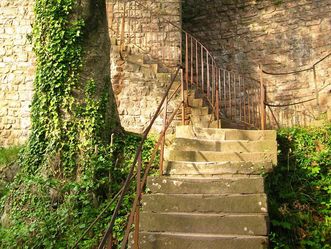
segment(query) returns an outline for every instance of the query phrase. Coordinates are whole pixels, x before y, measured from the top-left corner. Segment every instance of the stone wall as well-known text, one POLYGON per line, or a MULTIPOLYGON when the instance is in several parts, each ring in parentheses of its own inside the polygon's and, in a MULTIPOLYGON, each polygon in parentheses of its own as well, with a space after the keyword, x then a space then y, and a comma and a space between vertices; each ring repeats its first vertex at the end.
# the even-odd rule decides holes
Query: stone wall
POLYGON ((32 46, 28 38, 32 30, 31 25, 33 21, 33 9, 34 1, 28 0, 1 0, 0 3, 0 147, 24 143, 28 136, 28 132, 30 125, 30 115, 29 106, 31 103, 33 91, 34 69, 34 56, 32 50, 32 46))
MULTIPOLYGON (((314 63, 331 52, 331 41, 330 37, 331 25, 331 2, 327 0, 301 0, 297 1, 289 0, 276 1, 272 0, 239 0, 235 1, 227 0, 184 0, 184 28, 201 40, 212 52, 221 65, 227 69, 242 73, 258 79, 258 65, 262 65, 265 71, 278 73, 296 71, 311 67, 314 63)), ((320 114, 319 109, 322 113, 330 106, 331 58, 330 56, 316 66, 316 75, 315 80, 313 70, 287 75, 262 75, 268 88, 268 102, 277 105, 291 104, 308 100, 317 97, 319 106, 315 100, 287 107, 273 107, 272 109, 276 118, 280 125, 289 126, 296 124, 304 125, 308 124, 320 114)), ((269 124, 277 125, 269 110, 268 115, 269 124)))
MULTIPOLYGON (((181 25, 181 0, 166 0, 128 1, 124 7, 123 0, 108 0, 107 5, 108 21, 110 37, 112 41, 111 60, 111 74, 112 84, 122 125, 126 130, 141 133, 149 123, 155 112, 164 94, 167 85, 170 81, 171 75, 179 61, 181 32, 179 28, 181 25), (123 47, 124 51, 120 55, 120 50, 121 40, 125 42, 123 47), (123 17, 125 22, 123 36, 121 36, 123 17)), ((162 127, 162 118, 159 117, 154 128, 159 132, 162 127)))

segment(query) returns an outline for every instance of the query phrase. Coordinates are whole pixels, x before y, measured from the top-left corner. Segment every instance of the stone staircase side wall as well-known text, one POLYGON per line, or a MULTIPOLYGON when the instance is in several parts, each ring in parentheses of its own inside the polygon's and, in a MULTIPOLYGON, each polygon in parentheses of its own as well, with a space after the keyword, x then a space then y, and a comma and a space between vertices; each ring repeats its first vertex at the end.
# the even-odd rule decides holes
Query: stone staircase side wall
MULTIPOLYGON (((139 62, 133 63, 128 63, 125 58, 120 57, 118 46, 114 45, 110 55, 111 61, 111 79, 122 127, 129 131, 141 133, 148 124, 164 94, 167 85, 170 81, 169 75, 158 75, 151 69, 153 65, 146 63, 142 58, 139 62)), ((126 29, 125 38, 127 49, 131 56, 139 57, 145 54, 152 58, 154 63, 163 57, 167 54, 166 64, 172 66, 178 64, 180 42, 181 32, 161 18, 165 18, 181 26, 181 0, 149 0, 147 1, 138 1, 149 7, 155 13, 160 13, 157 18, 144 9, 140 6, 131 3, 126 6, 127 14, 133 18, 126 18, 126 29), (130 32, 128 32, 128 26, 130 26, 130 32)), ((119 46, 119 37, 123 12, 123 0, 118 1, 107 1, 107 14, 110 38, 113 42, 117 37, 117 43, 119 46)), ((160 131, 162 127, 162 119, 160 118, 156 121, 155 128, 156 131, 160 131)))

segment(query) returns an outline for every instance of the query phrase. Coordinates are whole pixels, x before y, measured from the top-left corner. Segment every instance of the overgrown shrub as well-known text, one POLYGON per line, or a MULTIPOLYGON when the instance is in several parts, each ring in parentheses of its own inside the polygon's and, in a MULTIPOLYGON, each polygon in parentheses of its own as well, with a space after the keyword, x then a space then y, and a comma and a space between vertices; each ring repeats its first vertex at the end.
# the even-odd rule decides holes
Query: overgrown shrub
POLYGON ((279 156, 279 163, 272 173, 267 176, 267 187, 269 198, 269 205, 271 224, 271 247, 276 249, 285 248, 296 248, 327 249, 331 248, 331 137, 331 125, 328 124, 320 128, 297 128, 283 129, 278 132, 279 156))
MULTIPOLYGON (((42 173, 33 175, 25 172, 20 173, 10 187, 10 191, 1 201, 0 214, 6 213, 3 219, 7 219, 5 226, 0 226, 0 248, 70 248, 99 214, 109 203, 113 196, 121 187, 131 165, 138 145, 141 139, 138 135, 130 134, 116 136, 113 147, 108 146, 98 148, 90 162, 91 177, 84 176, 80 181, 72 181, 55 177, 45 177, 42 173)), ((115 205, 115 202, 103 215, 93 228, 79 244, 79 248, 92 248, 97 245, 108 224, 115 205)), ((135 191, 135 182, 133 182, 129 193, 126 197, 118 218, 115 223, 114 232, 118 244, 122 239, 127 216, 130 210, 135 191)), ((150 138, 144 143, 143 158, 145 162, 149 161, 154 143, 154 139, 150 138)))

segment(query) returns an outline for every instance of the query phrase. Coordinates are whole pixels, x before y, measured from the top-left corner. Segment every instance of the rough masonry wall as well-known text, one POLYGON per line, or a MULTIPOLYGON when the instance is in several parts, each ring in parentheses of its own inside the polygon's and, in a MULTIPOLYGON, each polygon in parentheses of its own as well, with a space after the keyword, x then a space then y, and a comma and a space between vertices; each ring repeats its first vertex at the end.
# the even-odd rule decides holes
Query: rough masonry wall
MULTIPOLYGON (((155 112, 164 94, 167 85, 170 81, 170 73, 174 71, 180 59, 180 47, 181 31, 177 28, 181 26, 181 0, 140 0, 134 1, 112 0, 107 0, 107 11, 110 39, 112 40, 111 61, 111 76, 112 84, 122 125, 126 130, 134 132, 141 133, 149 123, 155 112), (125 51, 120 55, 120 49, 121 39, 124 43, 125 51), (124 22, 123 26, 123 16, 125 16, 124 22), (122 36, 122 29, 124 32, 122 36)), ((156 131, 162 130, 162 118, 159 116, 154 127, 156 131)))
POLYGON ((34 1, 30 0, 1 0, 0 3, 0 147, 24 143, 28 136, 28 132, 30 125, 30 115, 29 106, 31 103, 33 91, 34 69, 34 56, 32 50, 32 46, 28 38, 32 30, 31 25, 33 21, 33 9, 34 1))
MULTIPOLYGON (((331 2, 327 0, 282 0, 278 1, 270 0, 184 0, 184 28, 193 34, 209 48, 223 67, 248 75, 258 79, 258 65, 262 64, 265 71, 272 72, 289 72, 304 69, 311 66, 320 59, 331 53, 331 41, 330 37, 331 25, 331 2)), ((319 105, 316 100, 288 107, 272 107, 273 112, 280 125, 289 126, 297 124, 304 125, 309 123, 319 115, 319 106, 323 113, 330 106, 331 60, 331 55, 316 66, 316 75, 315 80, 313 70, 295 74, 274 76, 270 75, 262 75, 268 88, 268 102, 278 105, 289 104, 308 100, 317 97, 319 105)), ((270 124, 276 125, 270 111, 268 111, 268 120, 270 124)))

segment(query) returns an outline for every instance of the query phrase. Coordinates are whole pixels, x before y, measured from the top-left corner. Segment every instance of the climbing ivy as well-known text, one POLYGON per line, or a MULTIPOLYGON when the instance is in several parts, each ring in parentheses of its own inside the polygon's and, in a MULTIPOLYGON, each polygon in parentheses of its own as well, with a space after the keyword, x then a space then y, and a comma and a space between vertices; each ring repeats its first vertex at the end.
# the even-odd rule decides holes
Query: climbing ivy
MULTIPOLYGON (((34 96, 31 108, 32 129, 29 140, 20 159, 21 170, 0 202, 1 223, 0 228, 0 248, 69 248, 85 230, 105 207, 109 205, 109 201, 119 189, 127 174, 132 162, 137 145, 141 139, 140 136, 116 133, 114 144, 110 145, 104 135, 108 124, 106 115, 109 98, 107 89, 101 94, 96 90, 103 86, 92 78, 82 80, 81 74, 84 67, 83 59, 84 55, 83 45, 86 37, 84 21, 80 18, 78 0, 35 0, 35 21, 33 27, 32 40, 36 57, 36 75, 34 85, 34 96)), ((113 204, 80 243, 80 248, 92 248, 96 246, 109 221, 113 204)), ((130 208, 130 201, 133 197, 133 189, 127 196, 114 230, 119 242, 121 239, 126 216, 130 208)), ((143 156, 147 161, 154 143, 153 138, 145 142, 143 156)))
POLYGON ((35 6, 35 19, 33 30, 33 39, 34 51, 36 55, 36 76, 34 84, 34 96, 31 109, 32 131, 28 145, 24 164, 28 166, 24 169, 31 173, 35 172, 45 165, 52 161, 60 164, 64 174, 69 177, 74 170, 77 153, 77 143, 78 129, 75 114, 74 116, 75 100, 73 95, 75 87, 79 85, 79 74, 82 67, 82 33, 84 25, 83 21, 74 16, 72 13, 76 1, 72 0, 37 0, 35 6))

